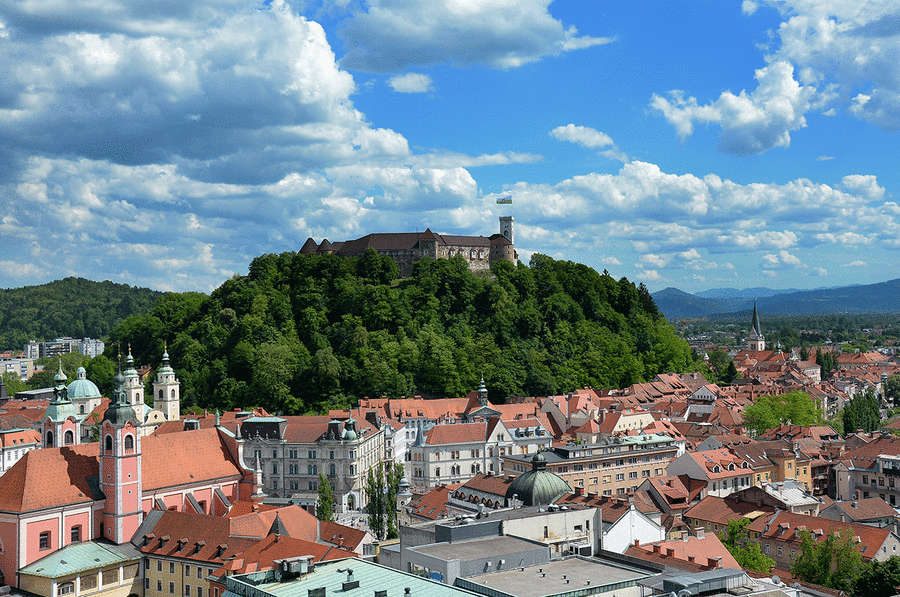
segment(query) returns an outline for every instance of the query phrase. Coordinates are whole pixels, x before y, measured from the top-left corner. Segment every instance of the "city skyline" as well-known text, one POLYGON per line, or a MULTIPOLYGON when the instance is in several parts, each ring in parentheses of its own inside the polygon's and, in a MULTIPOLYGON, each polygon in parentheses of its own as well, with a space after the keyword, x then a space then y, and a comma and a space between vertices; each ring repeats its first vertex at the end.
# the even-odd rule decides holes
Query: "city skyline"
POLYGON ((535 252, 580 262, 657 291, 670 285, 689 292, 722 287, 814 288, 873 283, 897 278, 894 265, 900 244, 900 176, 895 165, 900 127, 900 8, 886 1, 852 4, 812 0, 618 4, 536 0, 457 1, 385 0, 328 3, 271 1, 249 5, 231 0, 178 1, 159 7, 117 0, 102 7, 80 0, 64 3, 0 3, 0 169, 0 287, 18 287, 73 276, 168 290, 209 292, 264 253, 299 250, 307 237, 343 241, 376 232, 411 232, 429 227, 437 233, 487 236, 498 231, 498 216, 515 216, 515 247, 524 263, 535 252))

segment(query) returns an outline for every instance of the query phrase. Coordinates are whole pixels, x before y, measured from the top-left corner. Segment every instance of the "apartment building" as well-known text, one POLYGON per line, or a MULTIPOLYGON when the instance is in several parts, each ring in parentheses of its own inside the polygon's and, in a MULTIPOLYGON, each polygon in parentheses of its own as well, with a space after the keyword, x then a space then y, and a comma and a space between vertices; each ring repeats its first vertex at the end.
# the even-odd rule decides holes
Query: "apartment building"
MULTIPOLYGON (((547 464, 546 469, 558 475, 573 488, 584 488, 584 492, 595 492, 600 495, 611 496, 637 490, 642 481, 652 477, 664 475, 667 466, 678 453, 677 441, 667 435, 651 434, 613 437, 603 442, 588 444, 571 444, 554 448, 543 453, 547 464)), ((505 474, 517 476, 531 470, 531 457, 516 455, 503 457, 505 474)))

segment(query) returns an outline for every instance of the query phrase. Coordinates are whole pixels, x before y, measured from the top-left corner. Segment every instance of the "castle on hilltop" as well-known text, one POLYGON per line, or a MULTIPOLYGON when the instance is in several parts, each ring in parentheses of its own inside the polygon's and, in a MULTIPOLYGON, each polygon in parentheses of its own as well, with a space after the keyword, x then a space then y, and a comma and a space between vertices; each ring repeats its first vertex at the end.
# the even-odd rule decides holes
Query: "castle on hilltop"
POLYGON ((502 216, 500 220, 500 232, 489 237, 473 236, 442 235, 434 233, 428 227, 424 232, 408 233, 378 233, 370 234, 354 240, 332 243, 325 239, 318 244, 311 238, 307 239, 300 251, 301 254, 334 254, 344 257, 362 257, 369 248, 375 249, 379 254, 390 257, 398 264, 400 277, 409 277, 412 273, 415 262, 426 256, 436 259, 462 256, 466 261, 470 270, 478 272, 488 270, 494 261, 505 260, 516 264, 517 256, 513 241, 513 216, 502 216))

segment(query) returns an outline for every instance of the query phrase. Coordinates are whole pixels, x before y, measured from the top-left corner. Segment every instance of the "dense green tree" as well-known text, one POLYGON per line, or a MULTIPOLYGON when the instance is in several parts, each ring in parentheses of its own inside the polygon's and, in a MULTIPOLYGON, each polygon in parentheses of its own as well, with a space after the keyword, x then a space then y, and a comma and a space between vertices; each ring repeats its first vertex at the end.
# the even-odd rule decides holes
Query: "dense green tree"
POLYGON ((822 423, 822 413, 815 400, 803 392, 790 392, 782 395, 768 395, 759 397, 754 403, 745 409, 744 414, 745 426, 758 435, 781 424, 790 424, 807 426, 812 425, 818 425, 822 423))
POLYGON ((851 597, 889 597, 900 594, 900 556, 891 556, 888 560, 881 562, 873 560, 864 565, 850 592, 851 597))
POLYGON ((845 403, 841 413, 843 428, 846 433, 850 433, 860 430, 867 432, 874 431, 880 427, 881 421, 881 415, 879 402, 872 389, 868 387, 865 392, 856 394, 852 399, 845 403))
POLYGON ((395 262, 370 250, 362 259, 290 253, 258 256, 250 265, 248 274, 227 280, 208 297, 191 293, 165 296, 151 312, 127 318, 111 333, 107 356, 113 361, 130 346, 138 364, 158 365, 163 346, 167 345, 186 400, 210 409, 259 404, 277 413, 311 413, 346 407, 362 396, 425 394, 463 396, 485 378, 492 400, 502 402, 507 396, 556 394, 585 386, 618 387, 650 379, 659 372, 683 372, 697 368, 688 346, 658 312, 648 293, 624 278, 618 280, 579 264, 535 254, 529 264, 493 263, 490 275, 471 272, 463 259, 420 259, 409 278, 397 279, 395 262))
POLYGON ((30 340, 49 341, 61 336, 106 338, 112 329, 129 316, 148 313, 161 293, 156 291, 108 282, 95 282, 79 278, 71 277, 41 285, 12 289, 0 289, 0 312, 3 316, 0 320, 0 347, 20 349, 30 340))
MULTIPOLYGON (((101 354, 90 360, 86 367, 86 377, 96 385, 103 396, 111 397, 114 389, 115 382, 114 380, 117 373, 116 364, 105 356, 101 354)), ((145 392, 145 399, 151 399, 153 392, 145 392)))
POLYGON ((370 468, 367 475, 366 492, 368 501, 366 505, 366 510, 368 514, 368 523, 369 529, 373 536, 380 541, 384 540, 387 535, 387 521, 384 470, 380 462, 375 466, 370 468))
POLYGON ((747 528, 751 521, 747 518, 734 518, 729 521, 727 526, 719 536, 723 544, 734 557, 742 568, 766 574, 770 573, 775 564, 774 560, 763 554, 758 543, 750 541, 747 528))
POLYGON ((17 373, 10 371, 2 373, 2 380, 6 388, 7 396, 12 397, 18 392, 27 390, 28 388, 27 383, 22 381, 17 373))
POLYGON ((893 374, 888 377, 883 384, 885 397, 890 400, 895 407, 900 405, 900 374, 893 374))
POLYGON ((323 473, 319 472, 318 497, 316 508, 316 515, 319 520, 326 521, 334 521, 334 505, 332 488, 330 483, 323 473))
POLYGON ((791 573, 803 581, 847 592, 853 587, 857 576, 863 568, 863 560, 850 531, 839 533, 831 533, 821 541, 817 540, 809 530, 801 531, 801 542, 800 551, 791 569, 791 573))

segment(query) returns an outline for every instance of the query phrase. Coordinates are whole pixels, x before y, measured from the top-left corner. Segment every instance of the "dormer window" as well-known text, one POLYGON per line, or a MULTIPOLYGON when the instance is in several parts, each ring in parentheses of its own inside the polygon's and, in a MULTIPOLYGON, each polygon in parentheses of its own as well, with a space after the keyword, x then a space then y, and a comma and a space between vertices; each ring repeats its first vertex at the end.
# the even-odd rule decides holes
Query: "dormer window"
POLYGON ((713 468, 713 472, 716 473, 722 472, 721 471, 720 466, 716 465, 713 468))
POLYGON ((735 470, 735 466, 734 463, 730 463, 728 469, 730 471, 731 471, 735 470))

